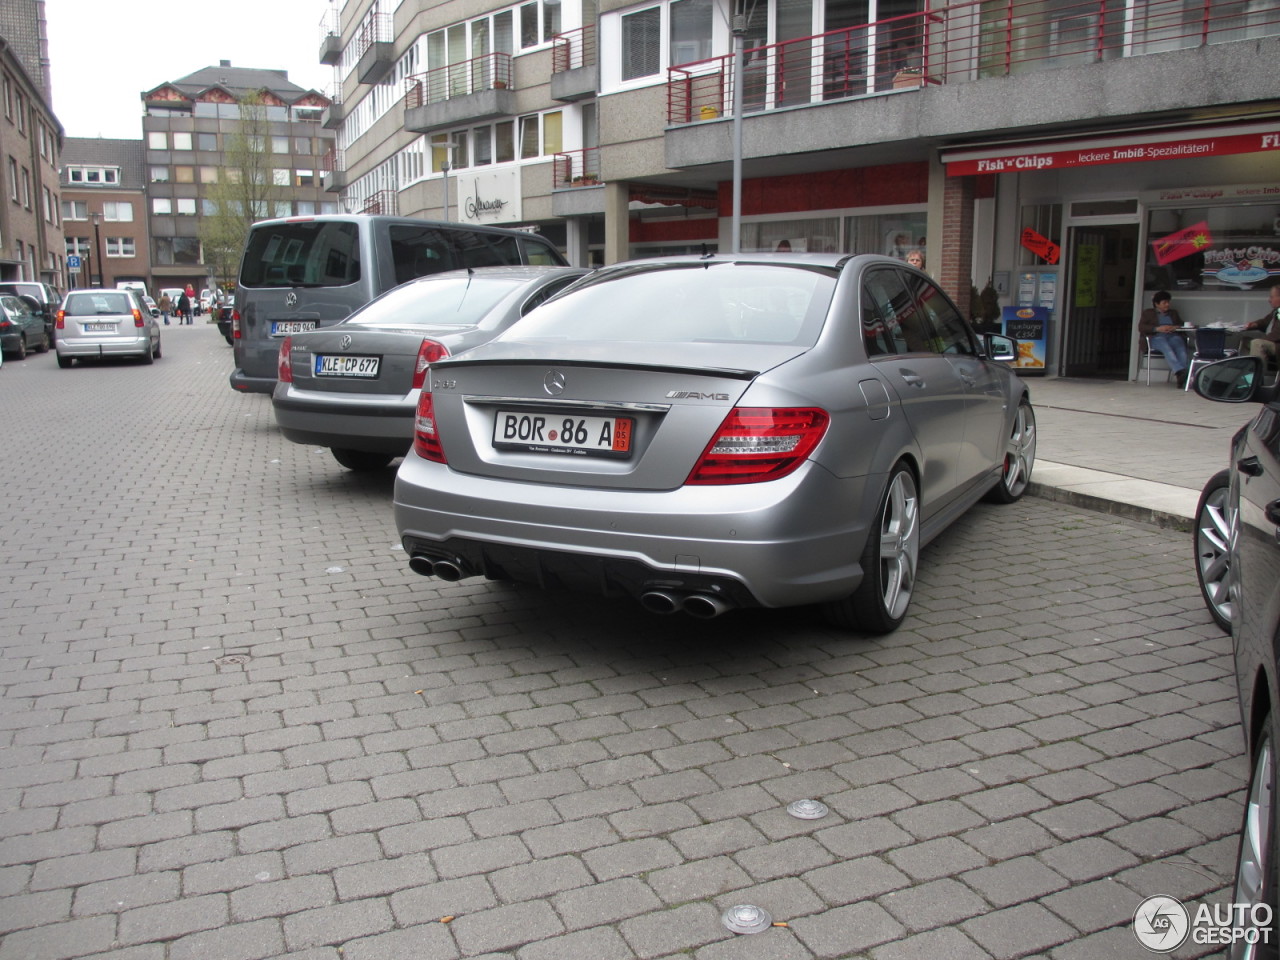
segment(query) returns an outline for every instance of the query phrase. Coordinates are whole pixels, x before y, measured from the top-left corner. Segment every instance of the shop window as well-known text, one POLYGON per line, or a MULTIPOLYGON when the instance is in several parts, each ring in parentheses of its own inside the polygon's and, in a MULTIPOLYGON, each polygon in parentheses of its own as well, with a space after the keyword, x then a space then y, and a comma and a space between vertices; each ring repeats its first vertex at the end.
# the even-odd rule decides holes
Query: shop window
POLYGON ((1275 282, 1280 266, 1280 204, 1252 203, 1207 207, 1153 208, 1148 215, 1148 241, 1145 253, 1144 290, 1169 290, 1177 297, 1180 291, 1232 299, 1242 296, 1257 302, 1275 282))
MULTIPOLYGON (((1028 231, 1046 239, 1060 249, 1062 242, 1062 207, 1058 204, 1025 205, 1021 212, 1020 234, 1028 235, 1028 231)), ((1017 266, 1036 266, 1058 261, 1050 261, 1025 244, 1019 243, 1017 266)), ((1033 242, 1032 246, 1038 245, 1033 242)))

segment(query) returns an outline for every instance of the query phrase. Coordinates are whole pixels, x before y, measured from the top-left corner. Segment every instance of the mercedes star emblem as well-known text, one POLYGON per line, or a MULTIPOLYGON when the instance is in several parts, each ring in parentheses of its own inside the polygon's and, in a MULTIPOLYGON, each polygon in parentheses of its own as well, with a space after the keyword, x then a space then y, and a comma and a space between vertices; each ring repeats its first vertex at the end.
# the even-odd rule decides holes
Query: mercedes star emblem
POLYGON ((544 388, 549 395, 557 396, 563 393, 565 388, 566 382, 564 374, 556 370, 551 370, 546 373, 543 380, 543 384, 544 388))

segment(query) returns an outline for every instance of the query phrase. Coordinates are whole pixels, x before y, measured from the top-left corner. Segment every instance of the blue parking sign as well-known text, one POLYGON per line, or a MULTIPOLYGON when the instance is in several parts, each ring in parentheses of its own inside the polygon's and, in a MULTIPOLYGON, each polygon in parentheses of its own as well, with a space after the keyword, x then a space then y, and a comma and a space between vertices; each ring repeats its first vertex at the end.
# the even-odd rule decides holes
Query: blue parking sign
POLYGON ((66 260, 68 268, 77 269, 81 266, 81 257, 74 255, 69 255, 66 260))

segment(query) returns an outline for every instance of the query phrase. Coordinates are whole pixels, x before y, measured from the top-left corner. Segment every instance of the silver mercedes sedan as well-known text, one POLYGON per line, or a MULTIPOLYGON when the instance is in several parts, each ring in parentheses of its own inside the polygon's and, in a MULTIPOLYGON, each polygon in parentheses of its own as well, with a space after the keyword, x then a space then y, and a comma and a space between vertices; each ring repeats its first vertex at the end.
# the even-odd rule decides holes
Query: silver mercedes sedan
POLYGON ((433 363, 418 402, 413 445, 396 474, 396 524, 414 571, 451 581, 475 575, 633 596, 649 611, 709 618, 733 609, 819 604, 834 624, 870 633, 887 633, 901 624, 915 591, 920 549, 980 498, 1012 503, 1028 488, 1037 433, 1027 389, 1010 368, 1018 345, 1007 337, 977 335, 928 276, 896 260, 875 256, 763 254, 634 261, 601 269, 491 341, 461 356, 433 363))
POLYGON ((355 471, 380 470, 409 449, 420 388, 429 364, 491 339, 529 311, 589 271, 576 267, 502 266, 452 271, 412 280, 385 293, 337 324, 290 336, 280 343, 278 379, 273 394, 273 412, 284 436, 293 442, 328 447, 339 464, 355 471))

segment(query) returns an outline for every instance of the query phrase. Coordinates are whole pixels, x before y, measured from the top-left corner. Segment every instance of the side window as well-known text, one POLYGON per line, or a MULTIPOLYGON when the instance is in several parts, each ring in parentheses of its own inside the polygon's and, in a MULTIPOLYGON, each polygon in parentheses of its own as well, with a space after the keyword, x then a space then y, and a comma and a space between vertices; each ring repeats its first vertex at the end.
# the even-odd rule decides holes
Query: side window
POLYGON ((890 329, 877 306, 870 290, 864 286, 861 295, 861 325, 865 349, 868 357, 891 355, 897 352, 897 348, 890 336, 890 329))
POLYGON ((928 318, 934 331, 933 338, 938 352, 954 355, 976 355, 976 350, 968 328, 959 313, 941 291, 925 278, 912 274, 905 274, 905 279, 914 299, 928 318))
POLYGON ((864 281, 864 288, 877 309, 886 327, 887 342, 892 344, 892 354, 934 352, 932 327, 927 316, 916 299, 907 290, 900 272, 892 269, 878 269, 868 273, 864 281))
POLYGON ((523 245, 526 261, 529 265, 539 265, 554 266, 563 264, 551 246, 541 243, 525 241, 523 245))
POLYGON ((548 285, 531 296, 521 308, 521 315, 523 316, 553 296, 557 294, 571 283, 579 278, 575 276, 569 276, 556 281, 548 285))

